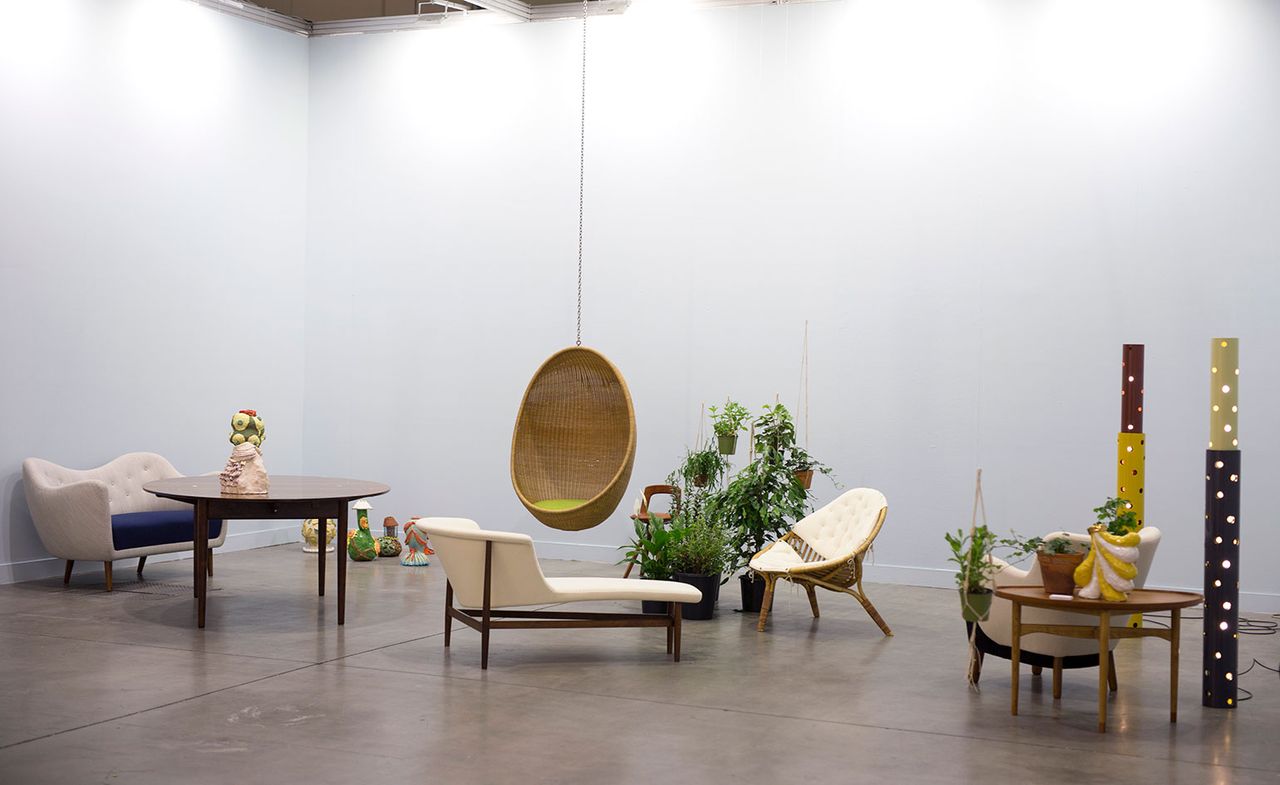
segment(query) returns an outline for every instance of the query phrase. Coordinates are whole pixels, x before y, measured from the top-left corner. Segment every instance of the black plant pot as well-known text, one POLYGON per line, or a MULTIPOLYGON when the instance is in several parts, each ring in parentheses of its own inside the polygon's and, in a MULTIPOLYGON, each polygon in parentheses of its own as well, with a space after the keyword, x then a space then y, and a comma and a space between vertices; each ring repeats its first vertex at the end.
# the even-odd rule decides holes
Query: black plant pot
MULTIPOLYGON (((641 600, 642 613, 649 614, 658 614, 669 615, 670 612, 669 603, 665 601, 661 601, 641 600)), ((654 580, 642 575, 640 580, 654 580)))
POLYGON ((683 573, 675 573, 675 580, 688 584, 702 591, 702 601, 695 603, 682 603, 681 613, 684 620, 708 620, 713 617, 720 583, 720 575, 707 575, 683 573))
POLYGON ((764 579, 757 576, 752 581, 752 574, 744 574, 739 576, 742 598, 742 612, 759 612, 763 603, 765 584, 764 579))
POLYGON ((642 612, 646 614, 657 614, 668 615, 670 611, 668 602, 664 601, 656 601, 642 600, 642 612))

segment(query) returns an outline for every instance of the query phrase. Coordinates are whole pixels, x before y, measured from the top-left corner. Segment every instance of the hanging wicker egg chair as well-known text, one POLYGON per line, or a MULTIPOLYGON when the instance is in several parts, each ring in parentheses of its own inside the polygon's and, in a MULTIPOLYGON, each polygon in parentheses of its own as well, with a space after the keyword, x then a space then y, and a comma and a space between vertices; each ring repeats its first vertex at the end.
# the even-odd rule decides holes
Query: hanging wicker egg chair
POLYGON ((617 507, 627 489, 634 462, 636 442, 635 414, 629 391, 620 371, 598 351, 575 345, 555 353, 540 366, 527 387, 518 414, 512 439, 511 474, 513 486, 522 504, 542 523, 556 529, 574 531, 590 528, 604 521, 617 507))

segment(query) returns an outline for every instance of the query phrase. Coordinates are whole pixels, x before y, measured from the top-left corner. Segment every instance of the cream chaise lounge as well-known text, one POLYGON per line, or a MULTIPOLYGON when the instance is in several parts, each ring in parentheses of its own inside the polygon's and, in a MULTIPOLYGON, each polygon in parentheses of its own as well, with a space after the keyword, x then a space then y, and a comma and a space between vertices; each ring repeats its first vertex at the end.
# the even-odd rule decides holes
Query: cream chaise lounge
POLYGON ((579 577, 546 578, 542 572, 529 535, 482 530, 475 521, 459 518, 428 518, 417 521, 425 530, 446 572, 445 621, 444 646, 450 646, 452 620, 456 619, 481 633, 481 667, 487 669, 490 631, 494 629, 535 628, 634 627, 666 627, 668 651, 678 663, 680 656, 681 603, 700 602, 702 592, 688 584, 666 581, 579 577), (507 609, 583 601, 617 601, 668 601, 670 610, 665 614, 617 613, 507 609), (459 607, 454 606, 455 593, 459 607))

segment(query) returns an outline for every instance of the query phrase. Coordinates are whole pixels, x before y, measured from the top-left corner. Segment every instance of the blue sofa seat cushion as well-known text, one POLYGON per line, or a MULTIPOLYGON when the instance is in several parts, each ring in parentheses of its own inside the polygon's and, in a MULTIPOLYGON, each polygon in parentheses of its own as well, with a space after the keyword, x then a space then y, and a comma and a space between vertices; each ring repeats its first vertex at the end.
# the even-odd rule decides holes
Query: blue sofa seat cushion
MULTIPOLYGON (((124 550, 193 541, 194 537, 194 509, 139 512, 111 515, 112 536, 115 550, 124 550)), ((211 519, 209 523, 209 536, 212 541, 221 535, 222 521, 211 519)))

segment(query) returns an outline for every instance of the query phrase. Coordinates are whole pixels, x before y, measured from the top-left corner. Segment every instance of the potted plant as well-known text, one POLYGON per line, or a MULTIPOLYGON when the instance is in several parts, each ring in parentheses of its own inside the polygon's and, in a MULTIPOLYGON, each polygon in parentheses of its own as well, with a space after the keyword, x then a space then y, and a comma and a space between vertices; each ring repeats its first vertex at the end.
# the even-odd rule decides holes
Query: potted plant
MULTIPOLYGON (((641 579, 672 580, 674 573, 674 558, 678 544, 685 536, 686 526, 678 516, 667 522, 655 516, 651 516, 648 521, 638 520, 634 522, 635 530, 633 539, 627 545, 621 546, 625 556, 618 564, 630 563, 639 567, 641 579)), ((668 613, 668 603, 664 601, 642 601, 642 612, 664 614, 668 613)))
POLYGON ((1105 529, 1107 533, 1119 537, 1139 530, 1136 514, 1128 501, 1122 498, 1109 498, 1103 505, 1093 510, 1096 517, 1096 525, 1105 529))
MULTIPOLYGON (((785 533, 793 522, 803 517, 808 509, 808 494, 795 479, 787 458, 795 443, 794 425, 786 408, 779 404, 772 407, 766 406, 762 415, 755 422, 754 459, 731 479, 724 489, 708 497, 706 504, 708 518, 724 527, 728 540, 728 570, 731 574, 747 566, 751 558, 773 540, 785 533)), ((740 576, 743 611, 758 611, 763 598, 764 583, 749 570, 740 576)))
POLYGON ((1046 540, 1039 537, 1024 538, 1013 532, 1011 538, 1000 540, 999 545, 1011 549, 1011 559, 1016 560, 1034 553, 1040 568, 1044 590, 1050 594, 1072 595, 1075 587, 1074 574, 1075 570, 1084 559, 1088 550, 1086 546, 1076 544, 1066 537, 1053 537, 1046 540))
POLYGON ((957 565, 956 580, 959 591, 963 618, 967 622, 975 622, 987 619, 993 594, 991 583, 996 567, 991 557, 996 542, 994 536, 986 526, 975 526, 968 535, 961 529, 944 535, 952 553, 948 560, 957 565))
POLYGON ((709 485, 717 485, 723 477, 728 467, 728 463, 721 453, 708 445, 702 449, 694 451, 687 451, 684 461, 678 471, 685 483, 697 488, 703 488, 709 485))
POLYGON ((691 620, 706 620, 712 618, 718 597, 722 574, 726 561, 727 540, 723 528, 704 517, 690 521, 680 521, 679 526, 683 534, 674 545, 671 562, 674 579, 694 586, 702 592, 702 601, 698 603, 684 603, 682 609, 683 618, 691 620))
POLYGON ((714 432, 717 438, 719 451, 722 455, 732 455, 736 453, 738 434, 751 415, 745 407, 731 400, 727 400, 723 408, 719 409, 715 406, 709 407, 714 432))
POLYGON ((806 490, 810 489, 815 471, 830 476, 832 472, 831 468, 809 455, 803 448, 796 446, 790 449, 788 464, 797 482, 806 490))

